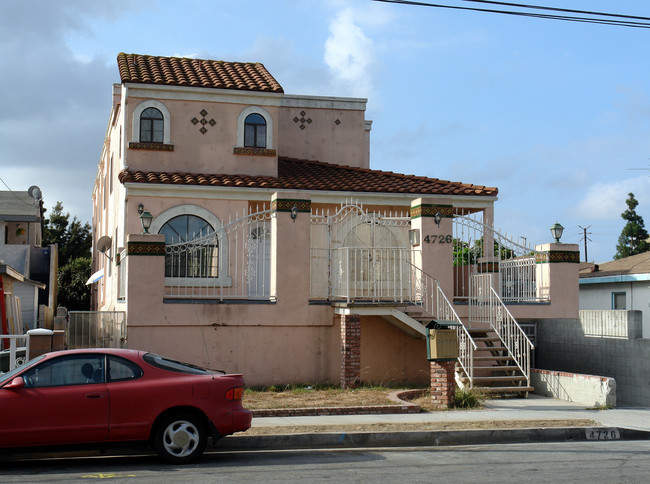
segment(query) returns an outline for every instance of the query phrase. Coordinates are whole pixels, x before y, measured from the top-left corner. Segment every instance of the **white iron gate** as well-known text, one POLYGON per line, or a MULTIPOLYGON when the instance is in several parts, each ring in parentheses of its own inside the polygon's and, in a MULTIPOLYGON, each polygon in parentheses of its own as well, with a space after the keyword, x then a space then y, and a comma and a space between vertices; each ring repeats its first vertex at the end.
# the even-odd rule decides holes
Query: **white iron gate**
POLYGON ((410 267, 411 253, 408 243, 408 231, 411 218, 405 213, 378 213, 365 210, 362 205, 350 202, 343 205, 333 214, 327 212, 313 213, 311 217, 311 297, 315 299, 328 299, 400 300, 410 288, 410 267))

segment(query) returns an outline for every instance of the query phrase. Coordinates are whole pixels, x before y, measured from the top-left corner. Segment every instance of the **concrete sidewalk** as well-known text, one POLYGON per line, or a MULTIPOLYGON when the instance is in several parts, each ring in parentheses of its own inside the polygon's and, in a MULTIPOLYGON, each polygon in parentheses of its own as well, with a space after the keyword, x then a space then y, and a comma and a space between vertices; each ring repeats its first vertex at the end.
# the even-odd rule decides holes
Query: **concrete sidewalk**
POLYGON ((238 434, 221 440, 216 447, 220 449, 240 450, 244 449, 257 450, 267 449, 316 448, 441 445, 462 445, 490 443, 581 440, 640 439, 650 439, 650 408, 620 408, 605 410, 591 410, 584 405, 531 394, 527 399, 503 399, 487 400, 481 410, 454 410, 414 414, 380 414, 311 416, 289 417, 262 417, 253 419, 252 427, 276 427, 274 435, 254 435, 238 434), (571 420, 579 419, 593 420, 598 423, 597 427, 501 429, 402 432, 344 432, 340 431, 315 433, 283 433, 283 427, 340 426, 382 423, 397 424, 401 423, 460 422, 571 420))

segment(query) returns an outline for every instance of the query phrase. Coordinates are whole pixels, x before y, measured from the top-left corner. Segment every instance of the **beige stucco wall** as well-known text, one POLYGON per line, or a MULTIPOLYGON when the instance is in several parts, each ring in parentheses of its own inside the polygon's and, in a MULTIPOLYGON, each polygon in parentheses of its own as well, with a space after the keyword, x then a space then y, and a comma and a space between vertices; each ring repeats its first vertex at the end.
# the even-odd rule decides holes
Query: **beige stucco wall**
POLYGON ((317 102, 306 99, 298 99, 289 106, 283 106, 279 112, 279 127, 278 150, 280 155, 293 158, 306 159, 351 166, 368 168, 367 154, 369 139, 366 135, 365 124, 365 102, 347 106, 351 109, 340 109, 334 106, 335 102, 317 102))
POLYGON ((430 379, 429 370, 429 363, 426 356, 426 342, 424 338, 417 338, 409 335, 402 330, 378 316, 363 316, 361 322, 361 378, 363 382, 370 383, 385 384, 391 383, 396 384, 402 383, 427 385, 430 379))

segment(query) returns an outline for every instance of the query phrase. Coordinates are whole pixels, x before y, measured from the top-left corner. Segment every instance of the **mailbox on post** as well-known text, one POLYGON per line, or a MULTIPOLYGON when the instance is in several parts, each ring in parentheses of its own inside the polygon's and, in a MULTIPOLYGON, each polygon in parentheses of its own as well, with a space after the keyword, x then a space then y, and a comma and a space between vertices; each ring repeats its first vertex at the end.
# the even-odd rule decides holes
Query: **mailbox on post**
POLYGON ((433 320, 426 325, 427 331, 427 357, 429 361, 453 360, 457 358, 459 354, 458 347, 458 340, 456 328, 462 324, 455 321, 439 320, 433 320))

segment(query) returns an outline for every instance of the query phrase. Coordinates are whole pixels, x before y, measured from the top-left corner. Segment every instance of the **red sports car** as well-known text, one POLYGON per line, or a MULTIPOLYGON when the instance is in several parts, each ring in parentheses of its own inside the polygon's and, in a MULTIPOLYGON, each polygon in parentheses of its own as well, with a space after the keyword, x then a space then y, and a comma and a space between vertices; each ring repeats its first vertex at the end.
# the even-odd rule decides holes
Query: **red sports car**
POLYGON ((142 351, 119 349, 87 349, 55 352, 43 355, 14 370, 0 376, 0 447, 43 446, 69 444, 147 441, 163 459, 173 463, 186 463, 200 457, 210 435, 215 442, 218 438, 250 428, 252 415, 241 403, 244 386, 243 376, 205 369, 142 351))

